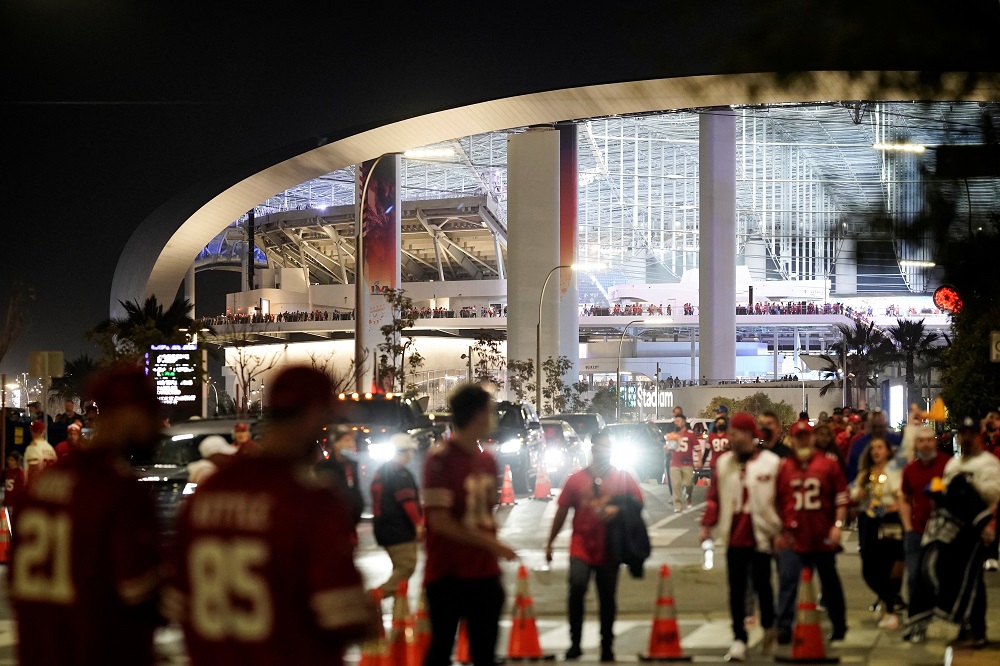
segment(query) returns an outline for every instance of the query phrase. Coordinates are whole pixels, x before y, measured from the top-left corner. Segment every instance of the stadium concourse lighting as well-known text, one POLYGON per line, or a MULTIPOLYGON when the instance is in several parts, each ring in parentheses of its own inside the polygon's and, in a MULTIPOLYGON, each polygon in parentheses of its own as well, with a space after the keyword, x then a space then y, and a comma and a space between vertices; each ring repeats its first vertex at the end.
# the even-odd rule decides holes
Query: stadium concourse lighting
POLYGON ((932 268, 936 266, 936 263, 932 261, 910 260, 901 260, 899 263, 901 267, 928 268, 932 268))
POLYGON ((873 149, 881 151, 894 152, 904 152, 918 154, 924 153, 926 150, 926 146, 921 144, 899 144, 875 143, 871 145, 873 149))
POLYGON ((427 159, 453 157, 455 156, 455 150, 450 147, 439 147, 437 148, 420 148, 408 150, 402 153, 403 157, 407 159, 427 159))
POLYGON ((546 287, 550 278, 560 269, 568 269, 576 271, 599 270, 605 266, 599 263, 575 263, 570 265, 559 265, 551 269, 548 273, 542 285, 539 298, 538 317, 536 325, 536 363, 535 367, 536 387, 536 411, 541 415, 541 398, 542 392, 541 383, 541 360, 540 337, 540 323, 542 312, 542 305, 546 287))

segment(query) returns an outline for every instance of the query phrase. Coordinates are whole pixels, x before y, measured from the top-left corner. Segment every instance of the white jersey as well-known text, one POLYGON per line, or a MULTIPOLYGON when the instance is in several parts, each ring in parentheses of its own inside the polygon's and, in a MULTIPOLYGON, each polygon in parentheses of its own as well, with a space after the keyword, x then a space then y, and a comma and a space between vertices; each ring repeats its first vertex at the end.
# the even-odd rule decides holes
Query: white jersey
POLYGON ((1000 460, 995 456, 987 452, 983 451, 973 456, 959 456, 950 459, 944 468, 944 481, 946 485, 958 474, 963 474, 984 500, 991 508, 995 508, 1000 500, 1000 460))
POLYGON ((24 455, 25 475, 26 482, 30 482, 36 474, 46 467, 54 464, 57 460, 57 455, 54 448, 45 439, 35 439, 26 447, 24 455))

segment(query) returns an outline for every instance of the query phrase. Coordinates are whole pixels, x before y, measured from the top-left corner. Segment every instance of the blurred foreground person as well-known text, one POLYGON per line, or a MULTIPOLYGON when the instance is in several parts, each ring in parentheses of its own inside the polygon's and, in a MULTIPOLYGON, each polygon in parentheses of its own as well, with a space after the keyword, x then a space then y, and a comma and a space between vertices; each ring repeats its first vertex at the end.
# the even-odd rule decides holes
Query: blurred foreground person
POLYGON ((307 367, 293 366, 281 371, 270 385, 269 421, 258 456, 238 456, 199 487, 179 513, 176 549, 164 605, 168 617, 182 623, 191 664, 217 666, 267 664, 342 664, 345 650, 351 644, 374 636, 381 619, 363 588, 361 576, 354 563, 350 520, 343 499, 313 479, 308 471, 316 456, 318 439, 332 415, 332 386, 327 375, 307 367))
POLYGON ((422 484, 426 514, 426 541, 425 586, 433 637, 424 662, 425 666, 450 666, 459 620, 466 619, 471 657, 474 666, 494 666, 499 621, 505 597, 497 558, 512 560, 517 557, 515 552, 497 539, 493 510, 498 502, 496 461, 491 454, 480 449, 478 441, 488 436, 495 426, 492 396, 478 385, 463 385, 448 398, 453 420, 452 437, 430 452, 425 461, 422 484))
POLYGON ((26 665, 152 664, 153 630, 160 620, 157 609, 161 565, 156 509, 148 487, 129 472, 128 454, 148 452, 159 439, 161 415, 153 384, 142 371, 132 367, 110 370, 96 377, 89 393, 103 404, 101 426, 89 446, 37 474, 19 505, 17 527, 14 531, 10 589, 18 624, 19 664, 26 665))

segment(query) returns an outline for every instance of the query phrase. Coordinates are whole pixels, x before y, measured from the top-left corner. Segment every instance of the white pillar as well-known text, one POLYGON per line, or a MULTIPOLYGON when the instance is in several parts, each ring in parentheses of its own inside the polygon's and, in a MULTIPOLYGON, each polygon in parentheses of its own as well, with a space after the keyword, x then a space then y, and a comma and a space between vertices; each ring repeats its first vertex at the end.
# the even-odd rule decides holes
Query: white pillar
POLYGON ((857 294, 857 261, 856 240, 849 238, 843 238, 840 242, 839 250, 837 254, 835 266, 835 289, 837 296, 857 294))
MULTIPOLYGON (((559 133, 560 141, 559 265, 573 265, 577 263, 578 249, 578 177, 577 125, 573 124, 561 124, 556 127, 559 133)), ((559 320, 558 355, 567 357, 571 364, 563 378, 566 385, 572 385, 579 380, 579 305, 578 272, 570 269, 561 269, 558 274, 558 316, 559 320)))
POLYGON ((736 154, 736 116, 721 109, 714 113, 703 113, 699 119, 699 207, 700 211, 699 298, 699 318, 700 374, 710 380, 729 379, 736 376, 735 338, 736 334, 736 154))
POLYGON ((195 279, 195 265, 193 260, 185 276, 183 298, 189 302, 191 306, 190 316, 193 318, 197 318, 195 315, 195 302, 196 298, 195 279))
MULTIPOLYGON (((535 128, 508 137, 508 246, 507 267, 508 285, 507 360, 536 360, 536 326, 538 322, 541 291, 548 274, 560 264, 559 241, 560 172, 559 132, 548 128, 535 128)), ((558 299, 559 280, 554 276, 548 281, 540 321, 541 361, 558 355, 558 299)))

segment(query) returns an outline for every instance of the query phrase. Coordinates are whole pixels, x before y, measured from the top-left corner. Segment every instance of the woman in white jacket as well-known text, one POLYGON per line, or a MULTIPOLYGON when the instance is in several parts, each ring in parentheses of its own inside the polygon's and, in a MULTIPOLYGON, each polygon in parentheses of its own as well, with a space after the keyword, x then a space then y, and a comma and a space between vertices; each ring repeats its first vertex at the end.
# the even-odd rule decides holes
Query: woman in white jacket
POLYGON ((762 627, 766 630, 761 652, 772 654, 776 640, 774 605, 771 581, 773 541, 781 534, 782 522, 775 505, 776 481, 781 459, 769 450, 757 448, 755 440, 762 436, 752 415, 744 412, 734 415, 729 424, 730 450, 720 456, 708 491, 707 504, 702 520, 701 540, 712 538, 713 531, 726 546, 727 568, 734 641, 726 657, 729 661, 745 661, 747 648, 747 632, 744 624, 746 589, 749 576, 759 601, 762 627))

